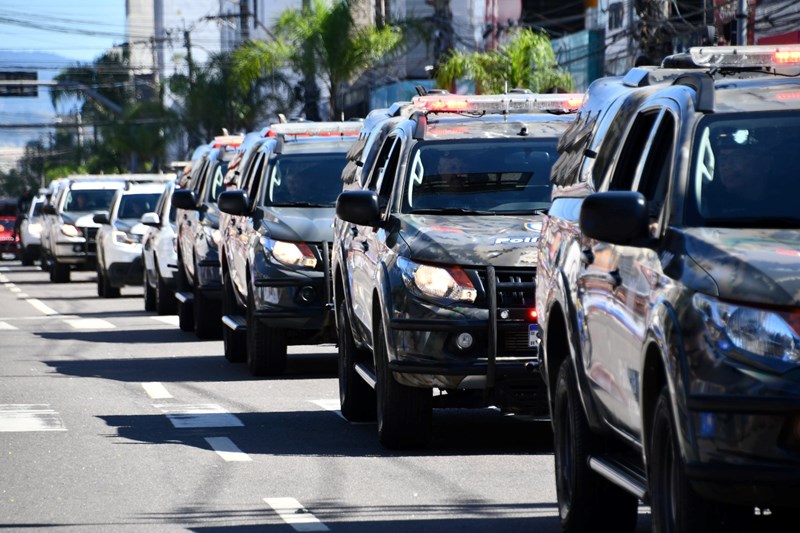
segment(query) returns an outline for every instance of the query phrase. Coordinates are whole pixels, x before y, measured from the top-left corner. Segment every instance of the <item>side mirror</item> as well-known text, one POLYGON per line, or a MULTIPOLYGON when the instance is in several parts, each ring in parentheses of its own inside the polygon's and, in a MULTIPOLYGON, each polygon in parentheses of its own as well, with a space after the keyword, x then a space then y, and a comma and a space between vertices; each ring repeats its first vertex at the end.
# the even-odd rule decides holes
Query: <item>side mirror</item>
POLYGON ((102 225, 106 224, 110 224, 109 212, 102 211, 94 214, 92 219, 94 223, 102 225))
POLYGON ((154 212, 149 212, 144 214, 141 218, 141 223, 145 225, 157 228, 160 227, 160 218, 158 214, 154 212))
POLYGON ((336 209, 336 213, 339 218, 343 220, 357 225, 374 227, 380 224, 381 218, 378 197, 376 192, 367 190, 344 191, 337 197, 336 209))
POLYGON ((197 201, 194 191, 187 189, 175 189, 172 194, 172 204, 177 208, 188 210, 198 210, 197 201))
POLYGON ((221 211, 231 215, 242 216, 249 214, 250 210, 250 202, 247 194, 244 190, 238 189, 227 191, 225 191, 220 194, 217 201, 218 207, 221 211))
POLYGON ((46 204, 42 206, 42 213, 48 215, 56 215, 56 211, 55 207, 51 204, 46 204))
POLYGON ((580 216, 580 228, 583 233, 590 238, 611 244, 640 246, 649 239, 649 216, 646 198, 641 193, 628 191, 611 191, 591 194, 585 198, 581 207, 580 216))

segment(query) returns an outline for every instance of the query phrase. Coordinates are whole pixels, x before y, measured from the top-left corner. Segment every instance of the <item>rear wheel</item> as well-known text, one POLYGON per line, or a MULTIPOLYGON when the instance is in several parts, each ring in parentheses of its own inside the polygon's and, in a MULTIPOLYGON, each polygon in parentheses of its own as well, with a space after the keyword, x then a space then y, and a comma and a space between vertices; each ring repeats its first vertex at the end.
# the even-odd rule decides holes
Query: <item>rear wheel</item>
POLYGON ((376 420, 376 401, 375 392, 358 374, 355 369, 356 362, 368 360, 369 354, 366 350, 361 350, 355 345, 349 320, 349 312, 348 314, 344 300, 337 305, 338 349, 338 368, 340 401, 342 414, 347 420, 355 422, 376 420))
MULTIPOLYGON (((246 333, 235 331, 223 324, 223 334, 224 354, 226 359, 230 362, 235 363, 244 362, 247 358, 247 342, 246 333)), ((230 273, 226 272, 223 277, 223 315, 242 315, 242 310, 236 300, 232 282, 230 278, 230 273)))
POLYGON ((248 369, 253 376, 272 375, 279 375, 285 371, 287 360, 287 343, 284 331, 266 326, 256 317, 253 293, 253 287, 250 286, 248 292, 247 325, 247 335, 246 348, 248 369))
POLYGON ((633 531, 636 525, 639 499, 609 482, 591 470, 588 462, 591 451, 592 436, 578 396, 576 381, 571 360, 567 358, 560 367, 557 379, 554 402, 553 419, 556 484, 559 511, 562 529, 567 532, 588 531, 603 523, 603 529, 609 531, 633 531))
POLYGON ((381 318, 377 317, 373 345, 377 376, 376 399, 378 434, 381 444, 388 449, 406 449, 426 446, 431 439, 432 411, 432 390, 425 388, 411 387, 399 384, 394 378, 388 366, 387 343, 381 318))

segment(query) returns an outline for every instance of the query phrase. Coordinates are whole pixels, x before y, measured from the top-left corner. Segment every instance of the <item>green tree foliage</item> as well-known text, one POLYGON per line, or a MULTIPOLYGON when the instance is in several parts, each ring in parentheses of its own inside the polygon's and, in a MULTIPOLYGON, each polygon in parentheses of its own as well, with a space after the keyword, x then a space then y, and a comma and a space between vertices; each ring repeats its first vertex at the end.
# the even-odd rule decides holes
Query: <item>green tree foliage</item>
POLYGON ((342 108, 340 90, 363 72, 377 64, 391 52, 397 49, 402 41, 401 30, 389 24, 379 28, 373 26, 363 27, 356 24, 352 16, 350 3, 346 0, 335 0, 331 3, 323 0, 314 0, 301 9, 290 9, 283 12, 273 31, 274 41, 259 44, 255 43, 242 47, 233 53, 234 75, 242 85, 249 85, 286 67, 303 74, 306 80, 318 78, 326 85, 330 96, 330 105, 332 117, 338 117, 342 108))
POLYGON ((503 93, 506 88, 526 88, 536 92, 547 92, 555 89, 570 90, 574 89, 574 81, 571 75, 558 67, 555 56, 548 37, 544 34, 527 29, 518 29, 509 40, 497 50, 467 54, 456 49, 438 65, 435 72, 437 84, 441 87, 449 89, 457 80, 474 80, 477 93, 503 93))

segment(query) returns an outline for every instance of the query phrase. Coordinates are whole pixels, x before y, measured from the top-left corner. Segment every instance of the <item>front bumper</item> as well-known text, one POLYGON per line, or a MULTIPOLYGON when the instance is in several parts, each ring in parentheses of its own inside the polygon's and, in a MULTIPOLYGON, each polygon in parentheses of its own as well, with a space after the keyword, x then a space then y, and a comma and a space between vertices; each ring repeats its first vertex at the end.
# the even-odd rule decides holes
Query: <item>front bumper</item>
POLYGON ((9 240, 7 241, 0 241, 0 253, 5 254, 17 254, 19 251, 19 246, 17 242, 9 240))
POLYGON ((253 295, 256 308, 255 317, 270 326, 295 330, 325 331, 324 338, 321 342, 329 342, 335 340, 333 307, 330 303, 330 291, 327 286, 326 277, 318 276, 313 278, 298 279, 294 278, 274 279, 267 278, 256 280, 253 295))

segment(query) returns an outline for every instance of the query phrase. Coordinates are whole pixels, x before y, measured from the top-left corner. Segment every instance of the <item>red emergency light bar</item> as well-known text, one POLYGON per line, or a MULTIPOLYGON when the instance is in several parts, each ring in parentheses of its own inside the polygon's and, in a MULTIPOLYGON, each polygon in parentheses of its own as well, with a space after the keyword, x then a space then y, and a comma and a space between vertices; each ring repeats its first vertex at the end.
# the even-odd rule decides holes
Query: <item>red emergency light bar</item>
POLYGON ((412 103, 415 107, 430 113, 485 113, 498 114, 543 112, 566 113, 578 111, 585 97, 581 94, 505 94, 503 95, 437 95, 421 96, 413 98, 412 103))
POLYGON ((696 47, 690 48, 690 54, 694 63, 699 66, 712 67, 746 68, 792 66, 800 66, 800 45, 756 45, 754 46, 724 46, 696 47))
POLYGON ((330 137, 335 136, 358 136, 363 127, 363 122, 349 121, 347 122, 315 122, 281 123, 271 125, 266 137, 276 137, 280 135, 287 136, 301 137, 324 136, 330 137))

